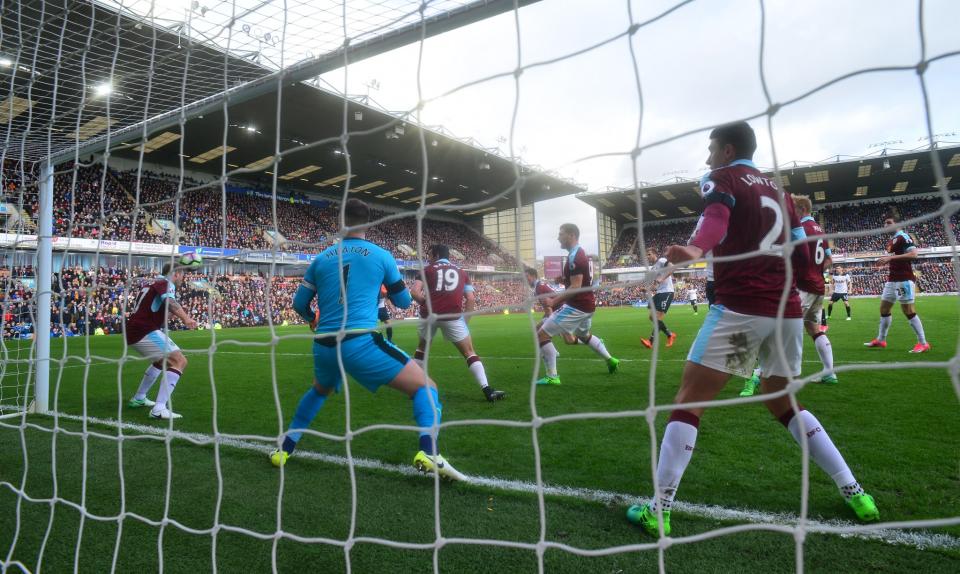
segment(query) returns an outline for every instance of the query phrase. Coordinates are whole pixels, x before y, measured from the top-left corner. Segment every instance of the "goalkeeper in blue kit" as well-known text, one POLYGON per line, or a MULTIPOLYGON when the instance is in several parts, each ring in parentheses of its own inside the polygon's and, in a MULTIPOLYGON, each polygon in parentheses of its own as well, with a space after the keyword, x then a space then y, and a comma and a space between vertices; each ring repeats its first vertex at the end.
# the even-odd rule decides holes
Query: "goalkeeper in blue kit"
MULTIPOLYGON (((387 295, 397 308, 408 308, 412 300, 393 257, 389 252, 365 239, 365 230, 347 231, 344 238, 320 253, 310 265, 294 298, 293 305, 298 314, 311 325, 316 335, 313 345, 314 363, 314 382, 300 400, 281 447, 271 454, 271 462, 278 467, 286 463, 302 436, 333 391, 338 391, 343 382, 338 359, 338 331, 346 331, 339 345, 344 371, 373 393, 386 384, 412 398, 414 418, 420 429, 419 447, 413 465, 422 472, 436 472, 443 478, 461 481, 464 477, 439 455, 431 428, 441 423, 441 407, 435 383, 427 377, 419 365, 375 330, 378 322, 378 301, 381 285, 386 287, 387 295), (317 317, 309 309, 315 297, 317 301, 317 317)), ((344 206, 344 221, 348 229, 369 223, 369 207, 359 199, 349 199, 344 206)))

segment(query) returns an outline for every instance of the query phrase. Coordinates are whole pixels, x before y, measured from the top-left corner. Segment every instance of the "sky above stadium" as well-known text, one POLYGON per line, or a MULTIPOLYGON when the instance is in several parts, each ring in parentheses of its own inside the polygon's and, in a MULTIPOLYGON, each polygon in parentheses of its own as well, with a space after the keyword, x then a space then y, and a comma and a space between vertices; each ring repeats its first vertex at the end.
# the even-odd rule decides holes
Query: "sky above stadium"
MULTIPOLYGON (((638 137, 642 146, 766 110, 767 104, 759 70, 761 11, 757 0, 702 0, 688 3, 641 29, 629 40, 624 36, 582 54, 564 57, 624 33, 631 21, 626 0, 545 1, 520 9, 518 21, 511 12, 425 41, 419 83, 426 101, 421 121, 508 151, 509 144, 523 160, 577 180, 594 192, 609 186, 632 186, 634 179, 655 184, 675 177, 696 178, 705 170, 707 135, 704 131, 647 149, 633 162, 630 156, 638 137), (512 76, 479 81, 517 68, 519 35, 519 61, 525 65, 556 59, 560 60, 525 70, 517 85, 512 76), (583 159, 600 154, 617 154, 602 158, 583 159), (444 95, 473 81, 478 83, 444 95)), ((767 0, 764 74, 772 102, 796 98, 839 76, 867 68, 915 65, 921 58, 917 3, 900 0, 812 1, 767 0)), ((887 148, 913 149, 926 144, 926 118, 918 74, 908 71, 866 73, 835 84, 780 110, 773 118, 773 147, 765 118, 752 121, 760 141, 757 164, 771 166, 792 161, 818 162, 836 155, 861 155, 887 148)), ((411 110, 417 101, 419 43, 351 65, 346 72, 347 93, 368 94, 387 110, 411 110)), ((934 133, 943 141, 960 141, 960 56, 934 62, 925 73, 934 133)), ((555 241, 557 225, 572 220, 583 229, 582 243, 592 254, 597 252, 595 211, 572 196, 537 204, 537 256, 562 253, 555 241)), ((923 3, 927 57, 959 50, 960 1, 935 0, 923 3)), ((669 10, 677 1, 630 2, 634 22, 643 22, 669 10)), ((336 89, 344 89, 344 69, 323 76, 336 89)))

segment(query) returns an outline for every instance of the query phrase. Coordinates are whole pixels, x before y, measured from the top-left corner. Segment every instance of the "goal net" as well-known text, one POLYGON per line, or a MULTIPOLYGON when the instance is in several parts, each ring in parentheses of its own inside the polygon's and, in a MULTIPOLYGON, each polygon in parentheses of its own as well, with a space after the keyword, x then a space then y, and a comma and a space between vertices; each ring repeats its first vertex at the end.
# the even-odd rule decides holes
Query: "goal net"
MULTIPOLYGON (((884 166, 883 186, 912 193, 915 165, 925 170, 923 204, 901 202, 899 227, 937 237, 935 275, 954 291, 960 274, 952 176, 960 161, 937 148, 950 143, 935 120, 944 97, 930 88, 937 67, 955 71, 960 46, 936 36, 953 7, 921 2, 913 10, 919 55, 860 67, 861 59, 820 66, 799 90, 783 88, 783 45, 775 40, 792 8, 766 1, 734 8, 753 49, 748 74, 722 49, 733 78, 753 76, 761 96, 742 99, 724 86, 687 84, 697 70, 676 72, 690 97, 690 122, 673 125, 657 117, 664 70, 658 50, 683 50, 688 33, 671 24, 690 12, 718 16, 700 3, 605 3, 581 38, 526 44, 532 29, 575 27, 583 7, 515 0, 207 1, 24 0, 0 5, 0 116, 4 130, 0 208, 0 514, 0 568, 5 571, 80 570, 292 570, 310 564, 322 571, 573 571, 709 568, 807 570, 830 567, 830 557, 874 553, 894 564, 956 567, 960 536, 956 498, 958 366, 955 294, 923 318, 943 344, 936 354, 862 361, 840 357, 832 371, 810 359, 779 395, 816 402, 840 428, 838 447, 860 440, 855 471, 870 478, 884 522, 855 524, 812 457, 806 427, 799 448, 763 415, 766 395, 724 394, 704 407, 725 441, 749 441, 743 447, 714 447, 709 428, 678 498, 672 536, 647 537, 623 518, 623 510, 655 493, 659 450, 686 356, 701 321, 691 317, 676 346, 654 327, 649 352, 636 342, 647 333, 654 278, 645 250, 686 242, 698 212, 679 210, 676 225, 644 225, 662 214, 646 180, 685 145, 686 164, 697 166, 714 126, 742 119, 754 125, 773 181, 790 191, 788 168, 825 183, 808 164, 785 164, 817 128, 778 130, 781 117, 813 110, 822 92, 889 73, 916 89, 922 142, 899 151, 928 152, 890 167, 897 144, 879 146, 860 161, 884 166), (630 175, 620 234, 629 254, 595 253, 582 230, 594 280, 572 291, 594 294, 601 305, 593 320, 595 336, 556 338, 565 384, 546 386, 538 333, 544 301, 526 275, 530 267, 552 284, 557 277, 537 268, 534 236, 551 238, 578 208, 542 217, 532 204, 585 191, 571 176, 595 179, 603 170, 630 175), (408 290, 424 287, 425 301, 405 308, 387 294, 377 328, 354 329, 349 322, 317 339, 295 307, 317 254, 339 259, 338 292, 350 313, 349 269, 333 245, 357 230, 392 255, 408 290), (409 397, 388 389, 368 394, 350 375, 349 340, 372 331, 383 352, 415 358, 438 388, 442 423, 411 422, 409 397), (838 403, 876 405, 867 381, 902 372, 923 383, 910 414, 943 420, 944 451, 909 433, 907 422, 870 436, 894 415, 845 411, 838 403), (152 302, 152 288, 166 265, 180 267, 186 253, 203 260, 184 272, 161 330, 184 354, 152 363, 126 334, 131 313, 152 302), (443 245, 472 282, 463 316, 473 341, 449 333, 460 316, 429 313, 460 276, 426 274, 434 245, 443 245), (412 465, 417 437, 426 432, 465 480, 453 485, 412 465), (529 131, 551 133, 556 143, 546 168, 523 161, 529 131), (546 118, 537 109, 563 90, 592 113, 546 118), (596 79, 543 76, 586 57, 620 63, 598 67, 596 79), (453 56, 460 44, 510 53, 488 69, 453 56), (500 130, 499 144, 459 138, 434 123, 500 130), (355 197, 370 205, 371 221, 344 230, 346 202, 355 197), (335 371, 345 383, 323 400, 309 397, 314 378, 335 371), (600 281, 608 259, 638 263, 630 280, 600 281), (813 384, 833 372, 849 383, 842 399, 825 397, 813 384), (378 103, 382 77, 395 77, 410 69, 389 108, 378 103), (629 138, 580 137, 581 121, 618 133, 631 121, 629 138), (864 468, 898 463, 917 466, 902 478, 864 468), (295 434, 299 439, 288 464, 270 464, 295 434), (473 382, 487 385, 508 397, 488 403, 473 382), (887 502, 903 489, 924 500, 913 505, 887 502), (319 402, 303 429, 296 424, 310 401, 319 402), (616 74, 610 93, 602 93, 603 74, 616 74), (149 405, 166 397, 167 416, 149 405), (776 432, 783 444, 762 450, 776 432), (595 358, 619 355, 622 366, 595 358)), ((823 241, 884 245, 895 229, 873 219, 827 227, 823 241)), ((678 285, 700 294, 703 260, 677 272, 678 285)), ((764 251, 787 260, 811 240, 797 238, 764 251)), ((677 178, 695 193, 698 176, 677 178)))

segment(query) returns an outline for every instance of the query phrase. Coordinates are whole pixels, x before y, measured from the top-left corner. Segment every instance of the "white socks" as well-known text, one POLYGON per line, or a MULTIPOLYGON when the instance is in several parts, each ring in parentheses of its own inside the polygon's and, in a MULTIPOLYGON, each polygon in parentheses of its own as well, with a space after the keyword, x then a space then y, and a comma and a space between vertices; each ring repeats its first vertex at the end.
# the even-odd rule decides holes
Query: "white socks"
POLYGON ((136 400, 140 400, 144 399, 162 371, 152 364, 147 369, 144 375, 136 393, 133 398, 136 400))
POLYGON ((856 482, 854 476, 840 453, 820 423, 813 414, 806 410, 802 410, 790 420, 787 427, 799 445, 802 438, 799 421, 802 418, 807 437, 810 456, 815 463, 834 480, 839 490, 856 482))
POLYGON ((588 346, 598 355, 602 358, 606 360, 611 358, 610 354, 607 350, 602 340, 592 334, 588 342, 588 346))
POLYGON ((823 334, 821 334, 814 339, 815 346, 825 370, 827 376, 833 375, 833 359, 832 346, 827 336, 823 334))
POLYGON ((177 369, 167 369, 165 373, 164 379, 161 384, 157 395, 156 404, 153 409, 154 411, 158 411, 166 407, 169 400, 182 374, 177 369))
POLYGON ((548 341, 547 343, 541 344, 540 350, 545 366, 547 376, 552 377, 557 377, 557 358, 559 354, 552 341, 548 341))
POLYGON ((909 319, 909 323, 915 332, 918 339, 918 343, 922 344, 926 343, 925 335, 922 323, 918 315, 914 314, 909 319))
POLYGON ((657 471, 658 490, 651 510, 655 510, 658 506, 665 511, 671 510, 676 491, 686 468, 691 460, 698 433, 699 418, 686 411, 674 411, 667 426, 661 443, 657 471))
POLYGON ((473 355, 466 359, 468 368, 475 379, 482 389, 488 387, 488 383, 484 368, 480 359, 477 355, 473 355))
POLYGON ((892 315, 885 316, 880 317, 879 333, 877 338, 881 341, 885 341, 889 330, 892 323, 892 315))

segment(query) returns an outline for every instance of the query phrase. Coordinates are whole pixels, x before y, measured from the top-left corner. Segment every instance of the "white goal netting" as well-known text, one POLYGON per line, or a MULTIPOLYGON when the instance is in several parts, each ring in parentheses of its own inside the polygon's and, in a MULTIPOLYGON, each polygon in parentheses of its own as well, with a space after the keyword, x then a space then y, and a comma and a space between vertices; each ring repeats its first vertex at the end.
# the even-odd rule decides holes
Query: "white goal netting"
MULTIPOLYGON (((675 548, 744 533, 770 533, 792 538, 794 569, 802 573, 811 534, 957 552, 960 538, 935 530, 960 525, 960 514, 947 498, 944 514, 861 525, 811 516, 809 443, 803 439, 800 475, 781 478, 800 489, 793 512, 745 510, 679 500, 674 509, 715 526, 690 534, 603 543, 550 528, 552 500, 574 499, 618 510, 655 492, 660 423, 679 407, 658 391, 665 362, 656 329, 651 354, 621 372, 627 391, 588 381, 596 393, 633 393, 616 409, 602 402, 543 408, 542 366, 536 336, 539 303, 521 276, 531 261, 518 239, 534 233, 519 216, 510 220, 513 245, 491 241, 465 222, 482 214, 522 209, 564 186, 582 190, 564 175, 595 162, 622 162, 632 176, 638 254, 647 251, 644 168, 681 140, 697 164, 716 118, 675 129, 645 107, 648 61, 657 59, 644 34, 661 34, 680 13, 702 9, 702 2, 682 1, 652 9, 627 0, 592 33, 554 53, 524 44, 526 26, 544 25, 524 12, 536 8, 581 13, 563 3, 490 0, 358 1, 30 1, 0 3, 0 117, 3 121, 0 271, 0 433, 2 437, 0 567, 4 572, 72 569, 232 571, 244 567, 283 570, 312 560, 318 570, 369 571, 400 553, 424 556, 434 572, 469 567, 448 549, 477 547, 528 558, 539 573, 551 569, 551 556, 626 557, 615 565, 630 572, 633 557, 651 557, 663 573, 675 548), (371 203, 369 239, 390 246, 409 285, 420 279, 430 245, 445 242, 475 275, 479 308, 466 314, 524 321, 521 336, 508 345, 509 328, 476 327, 477 348, 496 340, 507 354, 482 357, 523 370, 524 385, 511 389, 507 414, 460 406, 479 397, 447 388, 473 384, 439 335, 423 361, 445 397, 440 449, 469 479, 459 494, 490 499, 468 522, 501 517, 502 538, 452 525, 443 504, 463 508, 436 474, 430 491, 407 484, 414 468, 396 463, 420 428, 407 421, 408 401, 375 407, 390 391, 369 395, 350 383, 328 401, 291 460, 318 465, 316 485, 296 466, 270 467, 265 456, 283 443, 299 395, 309 387, 312 335, 291 307, 308 262, 340 237, 341 205, 354 196, 371 203), (635 137, 626 149, 595 140, 544 169, 520 161, 523 118, 536 105, 521 96, 573 88, 538 84, 538 72, 615 48, 626 55, 635 137), (171 316, 168 334, 186 350, 190 364, 172 403, 185 414, 183 421, 135 420, 127 404, 146 364, 123 340, 124 319, 162 266, 194 250, 204 256, 203 267, 188 273, 177 297, 201 330, 189 333, 171 316), (563 448, 543 436, 562 424, 629 420, 642 439, 624 439, 623 457, 645 460, 626 495, 619 480, 587 485, 596 468, 571 485, 547 478, 559 451, 588 465, 594 434, 563 448), (511 34, 486 41, 510 46, 511 59, 490 73, 456 70, 460 83, 429 82, 431 37, 495 17, 511 34), (504 126, 502 149, 459 139, 427 125, 443 119, 449 100, 483 106, 483 96, 456 98, 484 85, 497 87, 490 101, 506 101, 507 117, 483 119, 476 108, 455 111, 504 126), (355 69, 378 64, 369 58, 404 46, 416 61, 407 109, 389 112, 376 104, 379 83, 365 79, 367 94, 353 95, 355 69), (487 474, 471 471, 471 458, 496 459, 503 444, 525 450, 522 470, 486 459, 487 474), (400 516, 415 514, 427 534, 407 537, 400 516), (268 561, 244 564, 246 547, 267 549, 268 561), (465 452, 443 450, 447 433, 465 452), (396 406, 389 421, 370 416, 396 406), (371 512, 383 519, 371 528, 371 512)), ((929 9, 950 13, 936 2, 914 5, 919 58, 857 68, 823 65, 834 73, 795 91, 778 90, 769 70, 790 64, 770 61, 770 9, 790 13, 779 1, 737 4, 758 48, 750 65, 762 89, 762 106, 731 105, 724 121, 747 120, 758 132, 774 166, 784 165, 778 120, 789 108, 808 107, 822 91, 875 76, 898 74, 895 88, 917 88, 938 207, 901 224, 942 229, 953 281, 960 281, 955 216, 960 206, 935 143, 939 128, 927 79, 932 69, 956 62, 960 45, 928 49, 929 9)), ((960 354, 939 359, 837 364, 837 375, 914 369, 960 396, 960 354)), ((398 336, 439 320, 388 307, 398 336)), ((771 396, 711 400, 710 416, 734 416, 729 407, 769 400, 771 396)), ((799 393, 825 374, 820 371, 792 380, 783 392, 797 409, 799 393)), ((829 233, 823 239, 890 235, 880 222, 857 231, 829 233)), ((538 129, 576 140, 576 126, 555 118, 538 129)), ((650 284, 644 280, 584 286, 599 293, 650 284)), ((715 86, 705 86, 692 105, 709 106, 715 86)), ((786 242, 776 254, 789 260, 803 240, 786 242)), ((629 335, 632 342, 650 326, 642 313, 629 335)), ((496 553, 476 557, 476 571, 489 570, 496 553)), ((956 325, 938 326, 938 332, 956 338, 956 325)), ((773 180, 789 175, 775 166, 773 180)))

